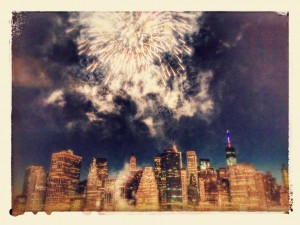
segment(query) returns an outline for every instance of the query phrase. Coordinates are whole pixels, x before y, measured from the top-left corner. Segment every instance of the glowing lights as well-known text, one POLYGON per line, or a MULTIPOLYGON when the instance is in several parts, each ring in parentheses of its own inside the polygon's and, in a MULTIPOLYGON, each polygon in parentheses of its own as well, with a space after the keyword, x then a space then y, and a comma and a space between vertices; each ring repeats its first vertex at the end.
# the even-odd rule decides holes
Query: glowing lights
POLYGON ((75 14, 70 21, 74 26, 66 32, 73 32, 79 29, 80 33, 78 40, 78 53, 92 59, 91 63, 87 67, 88 72, 92 72, 98 68, 106 68, 108 72, 106 75, 105 85, 111 77, 115 77, 129 81, 136 75, 140 75, 149 70, 151 66, 156 66, 160 68, 164 83, 168 78, 185 71, 185 67, 182 60, 183 56, 192 54, 192 49, 185 43, 185 34, 192 32, 191 20, 195 19, 197 14, 193 13, 163 12, 103 12, 101 13, 80 13, 78 17, 75 14))

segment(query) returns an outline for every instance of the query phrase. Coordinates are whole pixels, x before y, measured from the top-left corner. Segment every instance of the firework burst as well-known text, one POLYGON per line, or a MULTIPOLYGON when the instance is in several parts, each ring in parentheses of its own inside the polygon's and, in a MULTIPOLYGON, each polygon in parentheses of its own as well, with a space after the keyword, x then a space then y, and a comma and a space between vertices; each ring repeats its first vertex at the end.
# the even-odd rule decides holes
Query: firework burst
POLYGON ((169 78, 185 71, 185 67, 182 60, 183 56, 192 54, 192 49, 185 43, 185 34, 192 32, 191 21, 195 19, 196 15, 192 13, 162 12, 109 12, 105 13, 81 13, 70 20, 74 26, 66 32, 71 32, 80 28, 80 34, 78 40, 78 53, 94 60, 87 66, 87 70, 91 72, 100 67, 108 68, 108 72, 106 76, 105 85, 112 76, 124 79, 127 81, 131 80, 133 76, 141 75, 143 72, 148 71, 153 66, 159 67, 162 75, 161 78, 164 83, 169 78))

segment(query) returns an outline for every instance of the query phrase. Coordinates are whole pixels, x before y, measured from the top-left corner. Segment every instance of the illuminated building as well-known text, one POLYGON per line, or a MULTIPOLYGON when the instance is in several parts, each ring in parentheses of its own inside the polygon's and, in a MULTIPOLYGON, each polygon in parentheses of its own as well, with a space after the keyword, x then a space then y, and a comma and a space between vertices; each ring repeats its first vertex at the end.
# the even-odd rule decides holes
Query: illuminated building
POLYGON ((289 187, 288 172, 288 170, 283 163, 281 170, 282 178, 283 185, 287 190, 289 187))
POLYGON ((226 152, 226 160, 227 166, 235 165, 237 162, 236 153, 235 149, 232 145, 231 142, 231 138, 229 130, 227 130, 227 146, 225 150, 226 152))
POLYGON ((86 192, 87 180, 82 180, 84 181, 80 181, 76 186, 75 195, 71 200, 71 206, 70 210, 73 211, 83 211, 86 203, 86 192))
POLYGON ((160 175, 158 175, 158 179, 159 197, 162 210, 169 210, 178 209, 182 207, 182 199, 181 176, 181 154, 177 148, 174 144, 173 147, 167 149, 161 154, 156 157, 155 167, 160 166, 160 169, 156 168, 155 171, 160 171, 160 175))
POLYGON ((136 157, 135 156, 131 156, 130 159, 129 166, 130 172, 136 172, 137 170, 136 157))
POLYGON ((142 174, 138 188, 136 194, 136 206, 137 210, 159 210, 159 206, 158 191, 157 185, 152 167, 145 167, 145 168, 142 174))
POLYGON ((25 213, 26 201, 26 196, 22 195, 18 195, 14 200, 12 206, 12 215, 16 216, 19 215, 23 214, 25 213))
POLYGON ((283 186, 281 186, 280 191, 280 205, 285 208, 285 211, 288 211, 289 209, 289 193, 287 189, 283 186))
POLYGON ((199 201, 199 196, 198 179, 197 160, 197 156, 195 151, 188 151, 186 152, 187 164, 187 173, 188 193, 188 203, 191 205, 198 205, 199 201))
POLYGON ((281 170, 282 180, 282 187, 280 189, 280 205, 286 208, 286 210, 288 210, 289 204, 289 185, 288 174, 288 170, 283 163, 281 170))
POLYGON ((182 198, 183 206, 186 206, 188 203, 188 199, 187 184, 187 179, 186 170, 187 169, 183 168, 181 170, 181 182, 182 186, 181 184, 182 188, 182 198))
POLYGON ((210 159, 202 158, 199 159, 200 165, 200 171, 207 170, 205 169, 211 168, 211 164, 210 159))
POLYGON ((108 178, 104 180, 105 184, 105 188, 104 203, 104 210, 109 211, 113 211, 115 206, 115 201, 116 195, 115 197, 116 189, 116 178, 108 178))
POLYGON ((218 199, 219 195, 218 186, 218 182, 216 172, 212 169, 207 169, 209 170, 202 171, 199 175, 198 177, 199 181, 200 203, 200 205, 206 204, 214 206, 217 206, 219 201, 218 199))
POLYGON ((255 167, 252 165, 244 163, 240 163, 242 164, 237 164, 229 166, 228 171, 228 177, 230 184, 230 190, 231 200, 232 206, 238 209, 242 210, 253 209, 257 209, 259 205, 259 195, 257 190, 255 177, 256 173, 255 167))
POLYGON ((271 172, 266 172, 268 173, 264 174, 264 181, 266 197, 267 205, 268 207, 278 205, 280 204, 280 187, 277 183, 275 178, 272 176, 271 172))
POLYGON ((59 152, 52 154, 50 170, 47 183, 47 187, 45 205, 45 212, 60 211, 69 211, 71 206, 71 200, 74 196, 76 187, 79 181, 81 164, 82 157, 73 154, 73 150, 67 150, 59 152))
POLYGON ((255 182, 258 198, 258 205, 260 208, 261 209, 266 209, 267 207, 267 201, 266 190, 264 180, 264 174, 262 172, 258 172, 258 170, 255 174, 255 182))
POLYGON ((46 190, 46 181, 47 175, 44 170, 43 167, 39 166, 29 166, 26 170, 26 172, 23 189, 23 195, 26 196, 26 203, 25 210, 27 211, 38 212, 43 210, 44 209, 44 205, 46 190))
POLYGON ((218 179, 218 187, 217 185, 218 193, 218 206, 222 208, 231 206, 230 205, 230 189, 229 180, 225 178, 220 178, 222 179, 218 179))
POLYGON ((227 170, 224 168, 220 168, 216 170, 217 174, 217 179, 219 180, 223 179, 227 179, 228 178, 227 174, 227 170))
POLYGON ((157 185, 159 192, 159 200, 160 204, 165 204, 166 202, 166 177, 164 176, 162 176, 161 163, 161 159, 163 155, 164 154, 158 154, 154 159, 154 172, 157 184, 157 185))
MULTIPOLYGON (((99 164, 97 164, 97 159, 93 157, 93 160, 90 166, 87 180, 86 199, 86 205, 84 210, 87 211, 99 211, 103 209, 104 193, 104 178, 102 179, 99 177, 103 175, 103 170, 99 170, 99 164)), ((102 163, 102 159, 100 162, 102 163)))
POLYGON ((102 181, 108 177, 108 166, 107 159, 103 158, 96 158, 96 163, 98 178, 102 181))

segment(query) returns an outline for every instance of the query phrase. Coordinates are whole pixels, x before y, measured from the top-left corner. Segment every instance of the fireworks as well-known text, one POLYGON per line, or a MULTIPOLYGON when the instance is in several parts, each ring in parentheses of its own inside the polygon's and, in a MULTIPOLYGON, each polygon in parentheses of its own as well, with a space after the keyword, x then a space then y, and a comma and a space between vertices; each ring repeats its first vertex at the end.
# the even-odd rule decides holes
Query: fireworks
POLYGON ((191 21, 195 19, 195 14, 191 13, 159 12, 108 12, 106 13, 80 13, 77 18, 72 18, 71 21, 75 26, 67 31, 70 32, 75 29, 81 28, 78 40, 78 49, 79 55, 83 55, 93 60, 87 67, 87 71, 92 72, 99 67, 108 68, 105 83, 107 83, 111 76, 123 78, 127 81, 131 80, 135 76, 140 75, 154 66, 159 67, 162 75, 162 80, 165 82, 169 77, 174 76, 179 73, 183 73, 185 69, 182 59, 184 55, 192 55, 192 49, 188 47, 185 41, 185 34, 192 32, 191 21))

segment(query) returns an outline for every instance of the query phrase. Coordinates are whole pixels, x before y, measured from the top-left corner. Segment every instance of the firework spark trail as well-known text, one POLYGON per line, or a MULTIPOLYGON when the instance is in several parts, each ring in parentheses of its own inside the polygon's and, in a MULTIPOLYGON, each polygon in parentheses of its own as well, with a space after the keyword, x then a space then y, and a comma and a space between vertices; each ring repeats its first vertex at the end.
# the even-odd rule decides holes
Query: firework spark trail
MULTIPOLYGON (((191 21, 198 17, 192 13, 164 12, 111 12, 107 13, 80 13, 78 18, 73 18, 69 21, 76 27, 81 27, 78 42, 78 54, 92 58, 93 60, 87 67, 88 72, 92 72, 96 69, 102 66, 108 66, 110 70, 106 76, 105 83, 112 77, 125 80, 126 82, 130 81, 133 77, 148 71, 150 67, 155 66, 159 67, 161 72, 161 79, 165 84, 168 77, 174 76, 185 71, 185 67, 182 60, 183 55, 192 55, 192 50, 187 45, 184 39, 185 34, 192 32, 191 21), (167 54, 172 56, 172 67, 169 60, 163 57, 167 54)), ((67 31, 68 32, 74 31, 74 26, 67 31)))

